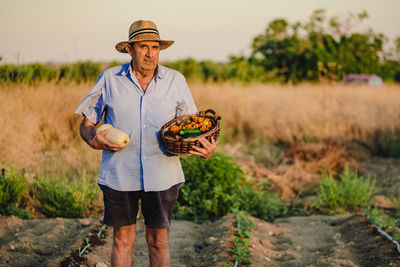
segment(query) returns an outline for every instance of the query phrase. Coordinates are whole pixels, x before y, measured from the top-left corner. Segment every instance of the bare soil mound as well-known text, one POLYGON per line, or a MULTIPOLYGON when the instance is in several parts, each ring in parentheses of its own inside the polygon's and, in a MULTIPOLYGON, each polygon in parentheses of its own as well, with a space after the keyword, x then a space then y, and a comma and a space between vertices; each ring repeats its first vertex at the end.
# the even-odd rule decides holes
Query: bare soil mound
POLYGON ((0 217, 0 267, 23 267, 54 266, 58 266, 58 262, 64 257, 66 253, 76 246, 78 240, 86 236, 91 230, 93 226, 99 220, 94 218, 80 219, 68 219, 64 218, 23 220, 15 217, 0 217))

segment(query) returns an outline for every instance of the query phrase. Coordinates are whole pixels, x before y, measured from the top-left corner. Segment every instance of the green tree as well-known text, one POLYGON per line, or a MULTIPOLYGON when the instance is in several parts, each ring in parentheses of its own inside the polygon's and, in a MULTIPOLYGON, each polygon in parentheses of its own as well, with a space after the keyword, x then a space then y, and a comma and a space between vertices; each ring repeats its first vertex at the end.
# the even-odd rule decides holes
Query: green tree
MULTIPOLYGON (((248 61, 261 67, 267 72, 274 72, 285 81, 297 82, 303 80, 310 80, 319 81, 324 79, 333 80, 340 80, 345 74, 358 73, 376 74, 393 79, 395 74, 384 68, 385 64, 389 59, 384 56, 389 53, 383 50, 388 38, 382 34, 375 33, 371 30, 365 33, 352 32, 352 28, 367 18, 368 14, 364 11, 357 14, 350 13, 343 21, 334 16, 328 20, 324 9, 318 9, 312 14, 309 21, 303 25, 299 23, 289 24, 285 19, 277 19, 270 22, 264 33, 255 37, 252 43, 253 51, 248 61)), ((400 54, 400 37, 395 42, 396 55, 400 54)))

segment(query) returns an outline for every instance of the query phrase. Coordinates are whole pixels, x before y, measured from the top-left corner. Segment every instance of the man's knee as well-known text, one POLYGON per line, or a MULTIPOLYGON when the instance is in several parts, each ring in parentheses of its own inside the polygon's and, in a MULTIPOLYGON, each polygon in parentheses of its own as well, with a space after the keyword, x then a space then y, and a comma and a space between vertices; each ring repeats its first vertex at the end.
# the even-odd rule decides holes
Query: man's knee
POLYGON ((168 248, 169 247, 168 240, 168 229, 163 229, 147 228, 146 231, 146 239, 148 246, 153 248, 160 249, 168 248))
POLYGON ((136 228, 134 224, 130 226, 116 227, 114 228, 114 232, 113 243, 115 247, 120 248, 132 249, 136 238, 136 228))

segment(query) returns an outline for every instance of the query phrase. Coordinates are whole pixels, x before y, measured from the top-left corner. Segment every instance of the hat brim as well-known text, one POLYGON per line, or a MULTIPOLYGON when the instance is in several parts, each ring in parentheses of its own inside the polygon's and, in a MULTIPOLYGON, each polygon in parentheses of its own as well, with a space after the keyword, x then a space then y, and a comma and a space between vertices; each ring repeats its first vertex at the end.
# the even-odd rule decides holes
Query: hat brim
POLYGON ((131 43, 147 41, 155 41, 160 43, 160 50, 163 50, 171 46, 175 41, 169 40, 161 40, 147 39, 149 40, 143 39, 145 40, 141 40, 125 41, 117 43, 115 47, 117 51, 123 53, 127 53, 126 49, 127 45, 131 44, 131 43))

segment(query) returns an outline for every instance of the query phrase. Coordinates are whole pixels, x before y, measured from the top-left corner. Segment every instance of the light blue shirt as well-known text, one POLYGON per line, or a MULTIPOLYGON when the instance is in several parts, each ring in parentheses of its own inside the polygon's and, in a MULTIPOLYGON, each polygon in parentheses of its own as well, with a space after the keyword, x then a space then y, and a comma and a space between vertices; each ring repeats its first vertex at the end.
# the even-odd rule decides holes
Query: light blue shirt
POLYGON ((165 190, 176 184, 184 182, 184 177, 180 162, 179 157, 167 154, 161 142, 160 129, 167 122, 176 117, 198 112, 183 74, 158 64, 157 71, 144 93, 130 67, 130 62, 106 70, 100 74, 94 87, 75 110, 76 113, 84 116, 95 124, 99 124, 104 113, 104 122, 112 125, 128 134, 130 138, 130 142, 127 147, 117 152, 103 150, 101 166, 98 183, 119 191, 135 191, 139 190, 152 191, 160 191, 165 190))

